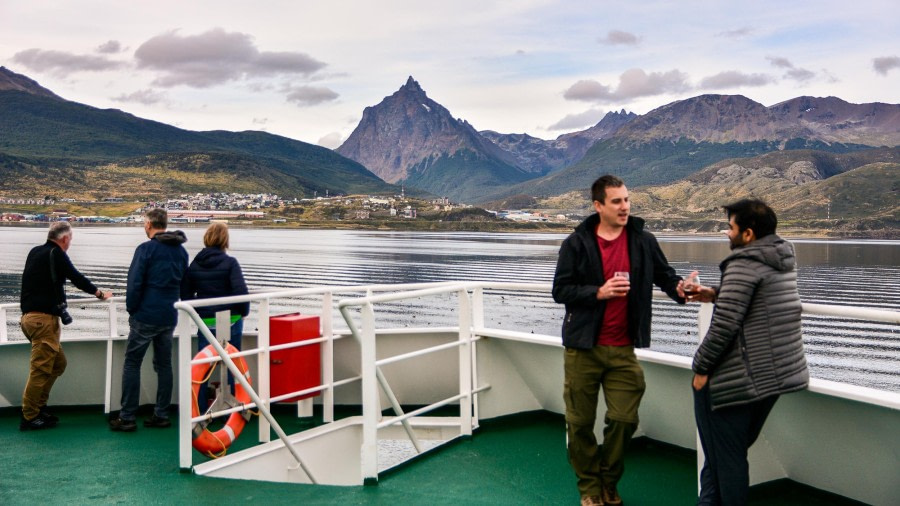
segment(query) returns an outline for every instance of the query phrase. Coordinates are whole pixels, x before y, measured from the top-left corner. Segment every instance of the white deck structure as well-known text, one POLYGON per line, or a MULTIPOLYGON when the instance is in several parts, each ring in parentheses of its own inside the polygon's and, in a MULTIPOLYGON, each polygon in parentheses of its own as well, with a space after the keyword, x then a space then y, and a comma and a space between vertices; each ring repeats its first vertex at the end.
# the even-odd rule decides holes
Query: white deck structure
MULTIPOLYGON (((484 327, 484 298, 498 293, 549 292, 549 284, 467 283, 326 287, 259 293, 214 302, 253 301, 259 324, 258 332, 245 334, 242 352, 251 366, 253 407, 260 410, 259 445, 208 462, 191 450, 192 419, 189 410, 179 410, 180 467, 208 476, 290 482, 353 485, 378 479, 379 473, 408 457, 385 459, 385 448, 405 445, 410 458, 446 441, 471 435, 480 420, 529 410, 565 411, 562 399, 563 360, 558 337, 484 327), (274 398, 269 396, 268 355, 272 350, 321 343, 322 377, 320 385, 274 398), (271 304, 304 297, 318 300, 322 338, 270 347, 268 321, 271 304), (453 294, 456 303, 446 310, 457 315, 457 326, 383 329, 376 325, 379 305, 401 301, 414 313, 417 298, 453 294), (299 433, 286 435, 267 408, 271 402, 313 392, 321 394, 315 399, 327 424, 299 433), (362 416, 334 420, 334 405, 362 405, 362 416), (459 406, 458 416, 435 416, 428 411, 447 405, 459 406), (359 293, 358 297, 336 301, 333 294, 359 293), (426 406, 406 414, 404 406, 426 406), (270 426, 279 438, 269 442, 270 426), (381 414, 392 407, 392 416, 381 414)), ((751 453, 751 484, 784 477, 873 505, 900 504, 900 394, 814 379, 807 390, 781 397, 751 453)), ((54 404, 83 405, 102 404, 107 412, 118 409, 124 343, 117 324, 124 312, 120 298, 109 301, 71 301, 70 306, 103 304, 108 314, 108 335, 87 339, 64 339, 69 365, 65 380, 54 386, 54 404)), ((645 350, 637 350, 646 374, 647 389, 640 411, 640 435, 686 448, 697 449, 689 358, 645 350)), ((0 306, 0 407, 19 405, 28 369, 29 343, 9 336, 18 315, 17 304, 0 306)), ((193 308, 213 302, 203 300, 177 303, 180 313, 175 357, 178 404, 190 406, 194 327, 199 321, 193 308)), ((900 312, 805 304, 803 312, 900 324, 900 312)), ((151 361, 146 359, 141 403, 152 403, 154 385, 151 361)), ((700 330, 709 322, 710 306, 701 309, 700 330)), ((203 325, 204 336, 214 340, 203 325)))

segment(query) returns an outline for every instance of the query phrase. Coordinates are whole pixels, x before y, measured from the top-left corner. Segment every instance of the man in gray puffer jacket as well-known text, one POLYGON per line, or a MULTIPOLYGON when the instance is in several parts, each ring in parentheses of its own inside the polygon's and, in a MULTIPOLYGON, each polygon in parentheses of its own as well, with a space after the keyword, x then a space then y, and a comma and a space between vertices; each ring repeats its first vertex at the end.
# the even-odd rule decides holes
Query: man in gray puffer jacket
POLYGON ((699 347, 693 359, 695 416, 706 461, 701 472, 701 490, 698 504, 746 505, 749 482, 747 455, 749 448, 757 438, 779 395, 803 389, 808 385, 808 373, 801 336, 801 303, 798 292, 795 256, 792 245, 775 234, 777 219, 773 210, 762 201, 746 199, 724 207, 729 219, 729 238, 733 252, 720 264, 722 274, 720 287, 704 287, 687 299, 716 303, 709 330, 699 347))

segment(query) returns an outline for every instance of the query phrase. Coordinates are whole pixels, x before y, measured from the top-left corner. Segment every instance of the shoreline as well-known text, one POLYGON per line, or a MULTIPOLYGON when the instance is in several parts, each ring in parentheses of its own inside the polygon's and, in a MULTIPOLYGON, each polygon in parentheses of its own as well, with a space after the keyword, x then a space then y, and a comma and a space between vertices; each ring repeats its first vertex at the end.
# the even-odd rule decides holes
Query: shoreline
MULTIPOLYGON (((403 222, 323 221, 301 221, 275 224, 242 220, 220 220, 235 228, 241 228, 275 230, 298 230, 302 229, 323 230, 345 230, 399 232, 458 232, 570 234, 578 224, 576 222, 563 224, 536 223, 532 224, 484 222, 460 222, 416 221, 403 222)), ((900 241, 900 230, 854 231, 855 232, 813 230, 798 228, 785 228, 778 232, 779 236, 789 239, 856 240, 877 240, 900 241)), ((647 231, 659 236, 692 237, 721 237, 723 232, 672 229, 660 230, 647 227, 647 231)), ((138 223, 76 223, 72 225, 77 228, 130 227, 140 227, 138 223)), ((0 227, 25 228, 46 228, 49 222, 0 222, 0 227)), ((168 228, 205 228, 209 223, 174 223, 168 228)))

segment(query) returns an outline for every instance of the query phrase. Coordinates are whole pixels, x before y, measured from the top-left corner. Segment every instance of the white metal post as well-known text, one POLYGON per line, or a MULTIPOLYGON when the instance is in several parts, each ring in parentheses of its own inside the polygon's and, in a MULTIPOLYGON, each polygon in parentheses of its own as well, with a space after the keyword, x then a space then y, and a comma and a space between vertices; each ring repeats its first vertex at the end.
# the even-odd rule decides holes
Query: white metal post
POLYGON ((7 316, 7 312, 5 307, 0 307, 0 343, 8 342, 7 316))
MULTIPOLYGON (((473 328, 484 328, 484 291, 482 287, 478 287, 472 290, 471 304, 472 310, 472 324, 473 328)), ((473 389, 477 389, 479 384, 477 352, 478 344, 473 341, 470 346, 471 353, 472 373, 472 381, 473 389)), ((480 420, 479 409, 479 394, 475 392, 472 396, 473 412, 473 426, 477 426, 480 420)))
MULTIPOLYGON (((703 340, 710 326, 714 308, 714 304, 710 303, 701 303, 698 315, 698 332, 699 330, 698 344, 703 340)), ((701 488, 700 483, 700 476, 705 460, 705 456, 702 448, 702 444, 700 439, 699 430, 696 434, 697 462, 697 483, 698 497, 701 488)))
POLYGON ((363 439, 361 452, 362 460, 362 475, 364 482, 372 480, 377 481, 377 423, 380 415, 379 408, 378 387, 376 375, 376 359, 375 322, 374 309, 371 303, 366 303, 361 307, 362 327, 360 334, 363 416, 363 439))
POLYGON ((478 287, 472 290, 472 323, 475 328, 484 328, 484 296, 482 287, 478 287))
POLYGON ((106 344, 106 370, 105 381, 104 404, 104 413, 108 414, 111 410, 112 398, 113 364, 113 345, 115 340, 118 336, 117 307, 116 301, 110 301, 108 307, 108 328, 109 332, 106 344))
MULTIPOLYGON (((261 350, 257 357, 258 385, 258 396, 269 408, 270 390, 270 310, 269 299, 265 299, 260 301, 258 313, 258 340, 257 347, 261 350)), ((259 442, 269 442, 271 434, 270 431, 270 424, 267 418, 259 416, 259 429, 258 434, 259 442)))
POLYGON ((321 349, 322 381, 327 387, 323 392, 322 404, 323 412, 323 422, 329 423, 334 421, 334 343, 333 320, 333 295, 330 291, 323 294, 321 317, 321 324, 322 336, 327 339, 321 349))
POLYGON ((178 352, 177 356, 178 376, 178 398, 179 410, 178 425, 179 465, 182 470, 189 470, 192 465, 192 441, 193 437, 191 421, 192 413, 192 407, 195 401, 192 397, 191 350, 192 336, 189 316, 182 311, 179 311, 176 331, 178 336, 178 352))
MULTIPOLYGON (((226 344, 230 341, 230 310, 223 310, 215 313, 216 338, 223 348, 227 348, 226 344)), ((217 368, 218 377, 219 383, 217 391, 217 398, 220 394, 222 399, 226 399, 230 393, 226 396, 226 392, 229 392, 228 377, 228 372, 226 367, 222 366, 217 368)), ((203 405, 202 410, 206 411, 207 407, 203 405)))
POLYGON ((459 401, 460 411, 460 425, 461 435, 471 436, 472 432, 472 356, 470 348, 471 344, 472 312, 472 306, 466 288, 458 291, 459 315, 459 338, 460 344, 458 352, 459 360, 459 394, 462 396, 459 401))

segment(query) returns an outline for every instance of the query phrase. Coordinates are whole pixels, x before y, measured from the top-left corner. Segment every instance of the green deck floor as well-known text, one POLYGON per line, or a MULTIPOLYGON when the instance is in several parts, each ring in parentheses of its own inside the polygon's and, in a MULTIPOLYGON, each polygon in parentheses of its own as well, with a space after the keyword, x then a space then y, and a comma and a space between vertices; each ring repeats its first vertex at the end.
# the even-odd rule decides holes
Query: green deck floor
MULTIPOLYGON (((579 499, 573 474, 568 465, 564 445, 564 424, 561 416, 542 412, 523 414, 484 423, 473 438, 459 441, 382 476, 376 486, 342 487, 286 484, 209 478, 179 472, 176 429, 145 429, 140 424, 136 433, 111 433, 101 412, 98 408, 59 410, 61 421, 57 428, 43 431, 18 432, 18 412, 4 409, 0 416, 0 505, 111 504, 234 504, 251 502, 259 504, 382 504, 401 505, 480 504, 575 505, 579 499)), ((688 505, 696 503, 695 453, 639 439, 631 446, 626 463, 626 474, 619 491, 628 505, 688 505)), ((859 504, 788 481, 753 487, 750 504, 783 505, 820 505, 859 504)), ((287 416, 280 416, 289 434, 303 424, 287 416)), ((256 426, 249 426, 239 443, 251 442, 256 426)))

